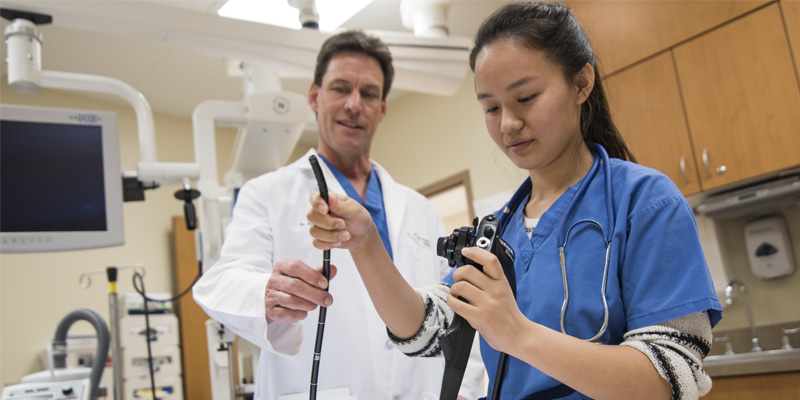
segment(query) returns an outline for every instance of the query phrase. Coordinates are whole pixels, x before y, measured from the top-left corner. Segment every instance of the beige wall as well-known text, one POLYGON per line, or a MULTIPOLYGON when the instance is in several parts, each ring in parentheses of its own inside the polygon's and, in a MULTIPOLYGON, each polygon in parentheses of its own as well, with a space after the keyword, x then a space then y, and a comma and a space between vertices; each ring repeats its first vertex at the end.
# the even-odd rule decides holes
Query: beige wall
MULTIPOLYGON (((81 273, 111 266, 123 266, 138 262, 146 268, 145 284, 148 292, 174 292, 172 285, 173 267, 171 236, 171 216, 183 214, 183 204, 172 196, 181 186, 167 186, 145 192, 146 201, 124 203, 125 245, 103 249, 33 254, 0 254, 0 385, 18 383, 22 376, 41 370, 37 357, 48 339, 53 337, 57 324, 66 314, 75 309, 86 308, 96 311, 108 321, 108 285, 104 275, 93 277, 91 288, 86 289, 80 287, 78 279, 81 273)), ((40 106, 112 111, 118 113, 122 170, 135 170, 139 159, 138 138, 135 114, 132 108, 124 104, 75 95, 65 91, 45 90, 35 95, 23 95, 10 90, 4 78, 0 90, 0 102, 10 104, 23 104, 40 106)), ((194 162, 191 123, 189 119, 155 114, 157 160, 167 162, 194 162)), ((217 136, 217 150, 221 176, 227 167, 235 133, 232 129, 219 129, 217 136)), ((131 272, 120 272, 118 287, 118 293, 133 292, 131 272)), ((80 322, 74 325, 70 333, 92 333, 93 329, 88 323, 80 322)), ((43 193, 58 201, 58 193, 43 193)))
POLYGON ((396 180, 414 188, 418 188, 469 169, 474 199, 481 199, 497 192, 517 187, 527 175, 514 166, 496 146, 489 136, 484 125, 483 115, 474 93, 472 77, 470 73, 458 92, 450 97, 418 94, 408 94, 391 103, 386 117, 374 139, 372 157, 388 169, 396 180))

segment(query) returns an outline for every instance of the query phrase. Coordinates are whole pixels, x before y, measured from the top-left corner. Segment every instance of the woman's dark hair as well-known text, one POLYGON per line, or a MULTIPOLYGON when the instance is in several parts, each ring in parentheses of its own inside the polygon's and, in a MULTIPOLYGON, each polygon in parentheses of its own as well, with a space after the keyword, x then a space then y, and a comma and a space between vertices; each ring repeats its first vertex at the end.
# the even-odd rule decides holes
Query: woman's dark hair
POLYGON ((363 54, 373 58, 378 62, 383 74, 383 84, 382 99, 385 100, 391 88, 394 74, 394 69, 392 63, 392 56, 387 46, 378 38, 370 36, 359 30, 349 30, 330 37, 323 44, 318 54, 316 64, 314 76, 314 84, 321 87, 323 78, 326 72, 331 59, 338 54, 346 52, 354 52, 363 54))
POLYGON ((574 18, 569 8, 556 4, 546 3, 524 2, 510 4, 499 9, 483 22, 476 35, 473 47, 469 55, 470 67, 474 73, 477 55, 484 47, 502 39, 508 39, 532 49, 543 51, 548 60, 559 65, 568 81, 573 81, 580 70, 588 63, 594 68, 595 74, 594 88, 581 108, 580 119, 581 134, 586 143, 594 142, 603 146, 608 151, 609 156, 635 162, 635 158, 625 143, 611 116, 593 50, 583 30, 574 18))

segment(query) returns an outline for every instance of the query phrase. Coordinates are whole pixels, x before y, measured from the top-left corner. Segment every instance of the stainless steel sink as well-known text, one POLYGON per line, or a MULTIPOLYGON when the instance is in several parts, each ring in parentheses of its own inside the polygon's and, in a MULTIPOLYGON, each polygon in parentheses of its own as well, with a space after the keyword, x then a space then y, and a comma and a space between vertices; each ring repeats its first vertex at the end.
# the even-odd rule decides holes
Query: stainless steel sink
POLYGON ((707 356, 702 364, 706 372, 712 377, 721 376, 745 375, 778 372, 795 371, 800 370, 800 348, 795 348, 791 349, 783 349, 721 355, 707 356))

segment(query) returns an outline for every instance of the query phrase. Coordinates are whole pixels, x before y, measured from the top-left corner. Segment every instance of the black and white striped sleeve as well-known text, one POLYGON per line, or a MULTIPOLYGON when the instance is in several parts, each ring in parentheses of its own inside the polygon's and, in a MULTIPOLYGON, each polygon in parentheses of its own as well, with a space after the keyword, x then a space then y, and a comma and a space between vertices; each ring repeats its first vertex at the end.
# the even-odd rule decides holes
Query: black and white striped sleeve
POLYGON ((438 340, 441 331, 447 329, 453 321, 454 313, 446 303, 447 298, 450 292, 450 287, 444 283, 439 283, 420 289, 415 289, 424 299, 426 307, 426 316, 420 329, 414 337, 407 339, 400 339, 395 336, 387 329, 390 338, 397 348, 407 355, 415 357, 434 357, 441 354, 441 349, 439 345, 438 340))
POLYGON ((710 320, 707 312, 698 312, 660 324, 645 327, 626 332, 622 345, 633 347, 645 354, 653 364, 662 378, 671 385, 673 393, 672 400, 678 400, 697 399, 711 391, 711 379, 702 368, 702 361, 710 351, 712 336, 710 320))

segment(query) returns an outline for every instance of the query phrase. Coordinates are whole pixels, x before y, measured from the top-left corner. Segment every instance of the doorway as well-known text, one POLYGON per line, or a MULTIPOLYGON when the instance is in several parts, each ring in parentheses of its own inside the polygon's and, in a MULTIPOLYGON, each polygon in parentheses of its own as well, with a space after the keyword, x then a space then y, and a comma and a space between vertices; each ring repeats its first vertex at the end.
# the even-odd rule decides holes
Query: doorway
POLYGON ((463 226, 472 226, 473 219, 475 216, 472 200, 472 193, 469 175, 469 171, 465 170, 419 189, 418 191, 429 199, 433 205, 437 213, 443 221, 448 233, 463 226))

